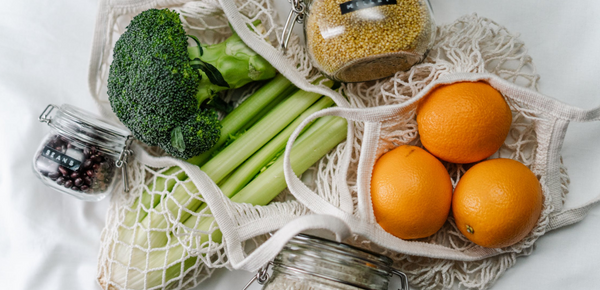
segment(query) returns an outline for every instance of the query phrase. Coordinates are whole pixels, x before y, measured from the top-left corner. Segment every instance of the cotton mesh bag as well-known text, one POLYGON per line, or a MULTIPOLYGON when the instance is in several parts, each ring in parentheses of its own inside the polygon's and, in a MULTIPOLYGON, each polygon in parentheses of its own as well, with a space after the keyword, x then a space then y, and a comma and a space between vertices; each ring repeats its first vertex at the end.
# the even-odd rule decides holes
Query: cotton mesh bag
MULTIPOLYGON (((168 7, 179 12, 186 31, 208 44, 223 41, 231 32, 229 24, 252 49, 260 54, 299 88, 331 97, 338 106, 315 113, 301 124, 289 140, 283 158, 288 189, 266 207, 234 203, 225 197, 215 183, 197 167, 139 144, 134 145, 135 159, 130 161, 131 192, 125 194, 120 188, 114 192, 102 234, 98 265, 98 281, 103 289, 187 289, 195 286, 211 275, 214 268, 223 267, 255 271, 272 259, 290 238, 302 231, 316 229, 330 231, 336 239, 387 255, 395 261, 395 267, 407 274, 412 285, 425 289, 450 288, 457 284, 464 289, 488 289, 520 256, 532 254, 534 242, 548 231, 580 221, 599 198, 573 209, 564 209, 563 205, 568 189, 569 177, 559 154, 569 121, 600 121, 600 109, 584 110, 566 105, 536 92, 539 77, 522 41, 500 25, 475 15, 464 16, 450 24, 438 27, 435 43, 424 62, 389 78, 369 83, 343 84, 337 92, 311 83, 320 76, 313 68, 299 39, 293 36, 286 54, 280 50, 281 23, 270 0, 232 1, 155 1, 148 3, 133 1, 101 1, 90 67, 90 88, 104 115, 114 119, 105 90, 113 45, 132 17, 146 9, 168 7), (461 81, 485 81, 503 94, 513 113, 512 127, 505 143, 495 156, 515 159, 529 167, 539 178, 544 194, 543 210, 536 226, 528 236, 514 246, 498 249, 482 248, 470 242, 457 230, 451 217, 436 235, 417 241, 405 241, 386 233, 375 221, 370 199, 370 173, 376 159, 384 153, 402 144, 420 145, 415 118, 416 105, 425 94, 437 86, 461 81), (312 182, 304 183, 290 168, 290 149, 301 130, 312 120, 337 116, 348 120, 347 139, 305 173, 312 182), (203 204, 197 212, 186 209, 190 203, 203 204), (261 20, 261 28, 252 25, 257 19, 261 20)), ((445 164, 455 185, 466 170, 461 165, 445 164)), ((256 88, 250 87, 237 94, 248 95, 256 88)))

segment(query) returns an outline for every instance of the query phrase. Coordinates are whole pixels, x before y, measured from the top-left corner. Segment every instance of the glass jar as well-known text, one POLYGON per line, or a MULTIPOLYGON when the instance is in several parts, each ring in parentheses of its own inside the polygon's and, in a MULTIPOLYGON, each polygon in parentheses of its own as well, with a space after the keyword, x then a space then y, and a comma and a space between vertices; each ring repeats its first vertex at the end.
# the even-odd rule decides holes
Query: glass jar
POLYGON ((383 290, 388 289, 389 281, 393 274, 398 275, 402 282, 402 289, 408 289, 408 281, 404 274, 391 268, 392 262, 390 258, 348 245, 312 236, 300 234, 290 240, 278 255, 271 263, 273 271, 271 277, 268 276, 266 268, 261 269, 254 279, 246 287, 256 280, 263 285, 263 290, 277 290, 281 289, 296 290, 353 290, 362 289, 383 290))
MULTIPOLYGON (((314 66, 331 79, 343 82, 360 82, 379 79, 390 76, 399 71, 404 71, 423 60, 434 41, 436 28, 429 0, 293 0, 293 8, 286 24, 286 29, 292 25, 291 21, 303 22, 307 50, 314 66)), ((284 36, 288 31, 284 29, 284 36)))
POLYGON ((103 199, 111 192, 119 178, 119 168, 125 169, 126 158, 129 153, 130 133, 126 130, 101 120, 92 114, 69 105, 59 107, 49 104, 39 117, 40 121, 48 124, 51 130, 43 139, 33 158, 33 168, 35 173, 44 183, 57 190, 71 195, 86 201, 98 201, 103 199))

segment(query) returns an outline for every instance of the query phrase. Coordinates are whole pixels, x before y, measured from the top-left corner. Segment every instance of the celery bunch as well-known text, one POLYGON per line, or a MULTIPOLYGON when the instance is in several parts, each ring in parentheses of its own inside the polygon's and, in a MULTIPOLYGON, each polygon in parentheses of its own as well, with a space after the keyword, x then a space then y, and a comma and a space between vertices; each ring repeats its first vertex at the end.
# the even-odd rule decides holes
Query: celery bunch
MULTIPOLYGON (((235 202, 266 205, 286 187, 283 171, 283 159, 281 155, 290 136, 297 126, 310 115, 334 104, 331 99, 312 93, 297 90, 287 79, 280 75, 262 87, 222 120, 221 135, 214 148, 187 161, 199 166, 221 189, 224 194, 235 202), (237 136, 232 142, 231 136, 237 136)), ((151 192, 144 191, 131 207, 138 210, 127 213, 122 225, 118 230, 118 241, 111 247, 110 257, 137 270, 128 269, 113 263, 110 277, 100 277, 99 281, 105 288, 113 289, 106 285, 107 281, 131 289, 141 289, 168 285, 182 278, 181 274, 197 263, 197 258, 189 254, 168 229, 168 223, 163 214, 168 211, 187 227, 204 232, 210 232, 215 220, 206 210, 202 215, 192 214, 203 211, 207 205, 189 194, 199 192, 192 182, 176 183, 188 178, 180 168, 173 167, 163 171, 164 177, 156 177, 148 186, 151 192), (166 198, 150 193, 168 191, 171 198, 166 198), (185 262, 179 261, 186 257, 185 262)), ((325 117, 319 119, 305 129, 295 143, 291 153, 291 164, 296 174, 301 174, 346 138, 347 123, 344 119, 336 117, 325 117)), ((221 233, 217 230, 202 236, 195 248, 205 247, 207 241, 221 242, 221 233)))

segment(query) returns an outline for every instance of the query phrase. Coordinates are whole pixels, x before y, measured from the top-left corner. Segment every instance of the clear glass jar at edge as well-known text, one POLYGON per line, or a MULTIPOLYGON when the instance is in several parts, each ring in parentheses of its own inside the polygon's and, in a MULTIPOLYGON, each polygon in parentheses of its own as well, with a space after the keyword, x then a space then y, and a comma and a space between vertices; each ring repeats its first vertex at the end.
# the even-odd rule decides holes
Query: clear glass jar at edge
POLYGON ((113 189, 120 178, 120 171, 117 167, 117 163, 127 150, 130 133, 126 130, 101 120, 90 113, 69 105, 58 107, 54 105, 49 105, 40 116, 40 121, 49 124, 50 132, 43 138, 33 158, 33 169, 37 176, 47 185, 61 192, 69 194, 86 201, 99 201, 106 197, 113 189))
POLYGON ((397 275, 402 279, 402 289, 408 289, 408 283, 404 274, 392 269, 392 260, 387 257, 351 246, 308 235, 301 234, 289 241, 272 263, 274 271, 263 286, 262 290, 278 290, 282 289, 297 290, 356 290, 361 289, 386 290, 393 274, 397 275))
POLYGON ((404 71, 423 60, 434 41, 436 28, 429 0, 304 0, 304 30, 307 49, 314 65, 331 79, 344 82, 361 82, 388 77, 399 71, 404 71))

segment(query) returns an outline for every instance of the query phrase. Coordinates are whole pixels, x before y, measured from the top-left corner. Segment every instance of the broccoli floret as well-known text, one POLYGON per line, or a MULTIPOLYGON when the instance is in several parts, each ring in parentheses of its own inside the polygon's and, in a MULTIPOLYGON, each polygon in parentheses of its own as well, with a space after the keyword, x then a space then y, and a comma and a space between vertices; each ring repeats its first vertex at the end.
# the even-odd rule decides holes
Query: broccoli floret
POLYGON ((171 144, 158 144, 163 148, 173 147, 178 150, 171 153, 174 156, 180 158, 188 158, 190 154, 194 156, 198 155, 205 151, 204 148, 210 148, 219 140, 221 125, 218 120, 218 114, 213 110, 203 110, 199 113, 191 116, 180 125, 172 130, 170 140, 166 140, 171 144))
MULTIPOLYGON (((202 98, 198 98, 199 91, 206 92, 205 86, 210 85, 210 98, 217 91, 241 86, 254 79, 247 77, 248 81, 230 86, 228 80, 222 75, 237 75, 228 71, 221 74, 218 63, 212 64, 202 59, 203 50, 200 46, 188 48, 188 36, 184 30, 178 13, 168 10, 149 9, 135 16, 115 45, 108 81, 108 94, 112 109, 123 124, 127 126, 135 137, 150 146, 159 146, 168 153, 174 156, 185 159, 195 156, 211 148, 220 137, 220 125, 215 110, 200 107, 207 96, 205 92, 202 98)), ((266 79, 275 76, 275 69, 270 64, 262 79, 266 79)), ((213 57, 216 52, 209 47, 204 48, 210 50, 213 57)), ((240 79, 239 75, 248 72, 240 71, 236 79, 240 79)), ((223 55, 230 53, 223 51, 223 55)))

